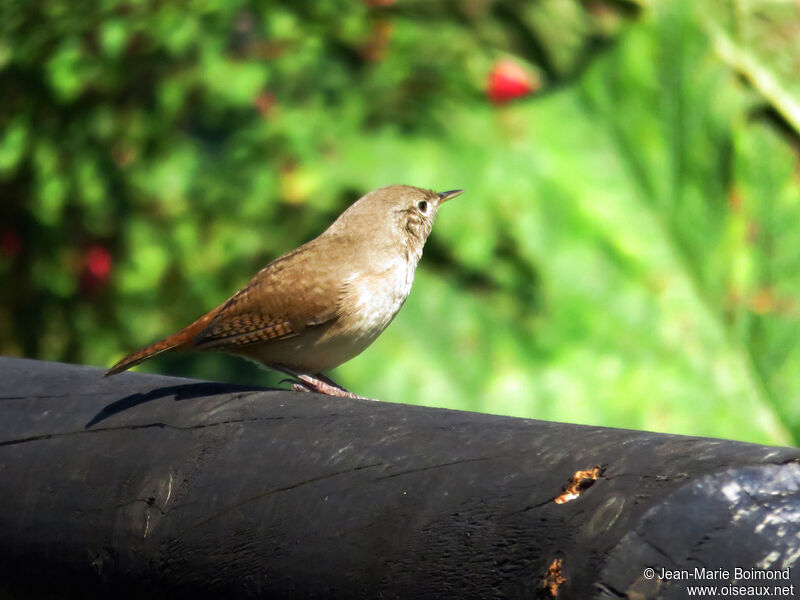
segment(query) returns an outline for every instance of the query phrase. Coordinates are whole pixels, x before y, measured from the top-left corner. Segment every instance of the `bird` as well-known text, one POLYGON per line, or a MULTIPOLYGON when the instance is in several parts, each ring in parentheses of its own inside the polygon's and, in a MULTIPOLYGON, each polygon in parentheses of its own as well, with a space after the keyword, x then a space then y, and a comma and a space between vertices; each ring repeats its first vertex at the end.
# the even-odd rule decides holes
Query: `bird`
POLYGON ((246 285, 227 300, 179 331, 122 358, 107 371, 106 376, 117 374, 166 351, 222 351, 247 358, 291 377, 292 389, 351 398, 362 398, 345 389, 323 374, 361 353, 382 333, 395 317, 410 293, 416 269, 439 207, 464 192, 458 189, 438 193, 431 190, 407 185, 390 185, 367 193, 352 204, 319 236, 265 265, 246 285))

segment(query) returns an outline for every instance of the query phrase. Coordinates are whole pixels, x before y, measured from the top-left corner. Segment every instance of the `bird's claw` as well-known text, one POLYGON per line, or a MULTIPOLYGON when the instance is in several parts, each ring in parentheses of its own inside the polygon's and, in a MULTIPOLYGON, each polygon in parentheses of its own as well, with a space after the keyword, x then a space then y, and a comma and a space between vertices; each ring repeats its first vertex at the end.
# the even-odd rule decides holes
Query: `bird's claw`
POLYGON ((281 365, 275 365, 272 367, 291 376, 292 378, 283 379, 279 383, 290 383, 292 391, 301 392, 314 392, 332 396, 366 400, 369 399, 350 392, 343 388, 327 377, 322 374, 318 374, 314 376, 296 372, 288 368, 281 365))

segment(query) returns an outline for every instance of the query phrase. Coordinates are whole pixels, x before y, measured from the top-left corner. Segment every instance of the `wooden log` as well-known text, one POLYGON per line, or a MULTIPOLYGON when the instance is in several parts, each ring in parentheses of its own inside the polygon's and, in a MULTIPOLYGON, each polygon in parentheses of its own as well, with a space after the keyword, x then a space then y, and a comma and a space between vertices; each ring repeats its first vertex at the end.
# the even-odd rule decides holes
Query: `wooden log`
POLYGON ((708 579, 710 585, 797 585, 800 574, 800 450, 727 441, 575 425, 254 388, 134 373, 104 379, 98 368, 1 358, 0 375, 0 598, 192 597, 271 598, 686 598, 686 586, 704 583, 681 573, 708 575, 728 570, 731 576, 708 579), (770 575, 770 580, 732 581, 735 568, 770 575), (679 573, 675 578, 658 579, 662 569, 679 573))

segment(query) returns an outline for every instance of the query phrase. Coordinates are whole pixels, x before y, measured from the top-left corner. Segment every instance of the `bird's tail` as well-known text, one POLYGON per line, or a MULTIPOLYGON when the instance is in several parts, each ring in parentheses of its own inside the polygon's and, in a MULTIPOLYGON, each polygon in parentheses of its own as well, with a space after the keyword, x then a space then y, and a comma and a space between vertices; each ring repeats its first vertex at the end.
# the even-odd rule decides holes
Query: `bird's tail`
POLYGON ((126 356, 111 367, 105 374, 106 377, 119 373, 139 364, 152 357, 158 354, 184 346, 186 341, 183 337, 183 331, 177 333, 126 356))
POLYGON ((129 369, 160 353, 173 350, 188 350, 192 348, 192 339, 201 332, 216 315, 220 309, 218 308, 204 315, 180 331, 163 339, 126 356, 116 363, 105 374, 105 378, 129 369))

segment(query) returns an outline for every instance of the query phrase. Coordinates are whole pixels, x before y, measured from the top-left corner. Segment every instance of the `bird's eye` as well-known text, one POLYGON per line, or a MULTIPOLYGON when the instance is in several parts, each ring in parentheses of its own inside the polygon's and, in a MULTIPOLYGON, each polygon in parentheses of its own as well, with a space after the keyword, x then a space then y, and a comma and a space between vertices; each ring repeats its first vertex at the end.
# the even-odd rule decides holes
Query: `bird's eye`
POLYGON ((424 214, 427 210, 428 206, 427 202, 423 200, 418 203, 418 209, 424 214))

